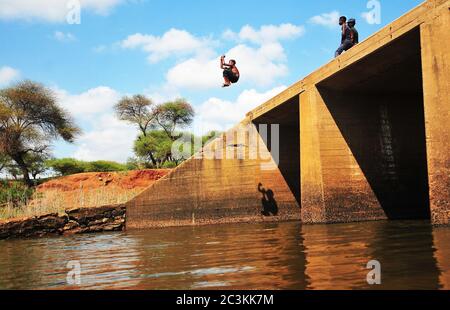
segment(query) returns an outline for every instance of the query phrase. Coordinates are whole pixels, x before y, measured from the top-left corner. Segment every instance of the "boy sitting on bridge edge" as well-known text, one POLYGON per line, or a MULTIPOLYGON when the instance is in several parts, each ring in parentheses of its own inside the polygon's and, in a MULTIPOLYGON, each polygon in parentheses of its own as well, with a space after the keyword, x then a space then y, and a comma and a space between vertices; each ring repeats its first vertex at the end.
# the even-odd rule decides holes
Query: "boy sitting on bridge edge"
POLYGON ((340 25, 342 29, 341 36, 341 44, 337 50, 336 49, 335 57, 337 57, 343 53, 343 52, 349 50, 352 46, 353 48, 352 32, 350 28, 347 23, 347 19, 345 16, 341 16, 339 20, 339 25, 340 25))
POLYGON ((355 45, 359 43, 359 34, 355 27, 356 23, 356 20, 353 18, 352 18, 348 20, 348 23, 347 23, 350 29, 351 33, 351 38, 353 45, 355 45))

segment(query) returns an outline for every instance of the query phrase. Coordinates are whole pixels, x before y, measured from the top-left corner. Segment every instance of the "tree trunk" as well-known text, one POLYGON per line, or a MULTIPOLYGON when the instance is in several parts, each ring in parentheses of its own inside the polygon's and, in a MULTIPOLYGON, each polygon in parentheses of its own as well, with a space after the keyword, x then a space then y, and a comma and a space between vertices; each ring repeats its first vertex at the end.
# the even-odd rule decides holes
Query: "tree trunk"
POLYGON ((25 185, 31 188, 34 185, 30 178, 29 171, 27 166, 21 155, 17 155, 17 156, 12 157, 13 159, 17 164, 22 172, 23 178, 25 185))
POLYGON ((154 166, 155 165, 156 167, 157 163, 157 162, 152 153, 153 152, 149 152, 150 158, 154 166))

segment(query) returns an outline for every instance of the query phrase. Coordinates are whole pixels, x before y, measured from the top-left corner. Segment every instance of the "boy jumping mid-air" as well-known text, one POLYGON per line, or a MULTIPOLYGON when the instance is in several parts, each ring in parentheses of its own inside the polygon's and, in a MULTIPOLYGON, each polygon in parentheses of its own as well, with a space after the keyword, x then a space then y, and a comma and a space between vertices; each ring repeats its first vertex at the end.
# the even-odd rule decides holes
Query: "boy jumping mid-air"
POLYGON ((228 64, 225 63, 225 56, 221 56, 220 63, 220 68, 225 70, 223 72, 224 83, 222 87, 228 87, 233 83, 237 83, 239 79, 240 75, 238 68, 236 66, 236 61, 234 60, 230 60, 228 64))

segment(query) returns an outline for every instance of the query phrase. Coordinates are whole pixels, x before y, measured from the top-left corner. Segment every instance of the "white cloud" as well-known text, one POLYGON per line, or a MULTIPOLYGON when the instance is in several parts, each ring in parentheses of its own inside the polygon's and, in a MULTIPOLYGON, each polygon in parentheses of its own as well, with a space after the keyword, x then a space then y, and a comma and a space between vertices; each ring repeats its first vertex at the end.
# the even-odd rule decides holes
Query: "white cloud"
POLYGON ((262 25, 258 31, 249 25, 242 27, 239 33, 235 33, 230 30, 226 30, 222 36, 227 39, 231 39, 241 41, 248 41, 257 44, 262 45, 267 43, 271 43, 278 42, 282 40, 288 40, 297 38, 301 36, 305 33, 305 29, 303 26, 299 26, 287 23, 288 24, 282 24, 278 26, 274 25, 262 25))
POLYGON ((312 17, 309 21, 310 23, 322 26, 329 28, 336 28, 338 24, 340 15, 341 14, 337 11, 333 11, 329 13, 323 13, 323 14, 312 17))
MULTIPOLYGON (((137 33, 129 36, 119 43, 121 47, 127 49, 140 49, 149 54, 148 59, 150 63, 155 63, 163 59, 173 56, 177 57, 179 62, 169 69, 166 75, 166 83, 164 87, 175 89, 183 88, 196 89, 206 89, 219 87, 223 81, 222 75, 219 65, 219 58, 223 51, 219 53, 215 50, 217 42, 210 37, 197 37, 185 30, 171 29, 160 36, 137 33), (179 59, 188 55, 189 58, 179 59)), ((287 59, 284 49, 279 41, 295 39, 303 35, 305 31, 304 27, 286 23, 279 25, 263 25, 258 30, 246 24, 237 34, 231 30, 224 31, 222 37, 239 43, 226 52, 228 59, 236 59, 242 77, 241 81, 249 83, 255 83, 259 86, 268 86, 278 79, 288 74, 287 59)))
POLYGON ((98 160, 109 160, 121 162, 125 162, 127 158, 131 157, 133 152, 132 153, 133 142, 137 135, 137 130, 132 126, 124 122, 118 120, 112 113, 108 114, 105 114, 98 118, 93 124, 93 128, 82 135, 77 142, 78 147, 73 156, 74 157, 81 160, 91 161, 98 160))
POLYGON ((106 45, 97 45, 99 46, 95 46, 92 50, 96 53, 101 53, 105 51, 106 51, 107 47, 106 45))
POLYGON ((104 86, 100 86, 88 90, 79 94, 71 94, 65 90, 54 87, 53 89, 57 96, 62 107, 68 110, 75 118, 76 123, 82 127, 83 134, 76 141, 75 145, 76 149, 71 157, 83 160, 91 161, 96 160, 111 160, 121 162, 125 162, 127 158, 132 155, 133 142, 137 134, 137 130, 131 125, 116 118, 113 109, 114 104, 121 98, 121 94, 117 91, 109 87, 104 86))
MULTIPOLYGON (((9 20, 35 20, 49 22, 65 22, 70 9, 69 4, 75 3, 74 1, 52 0, 0 0, 0 19, 9 20)), ((79 0, 81 4, 81 9, 82 11, 86 10, 101 15, 107 15, 115 7, 121 3, 126 2, 126 0, 79 0)))
MULTIPOLYGON (((235 59, 241 74, 241 82, 255 83, 260 86, 268 86, 280 78, 288 74, 288 68, 286 64, 286 57, 283 47, 278 42, 273 43, 268 43, 256 48, 243 44, 237 45, 226 53, 228 59, 235 59)), ((202 89, 214 88, 220 86, 223 82, 222 73, 219 67, 219 55, 212 57, 198 57, 189 59, 176 65, 169 70, 166 76, 168 85, 179 88, 202 89)))
POLYGON ((210 51, 210 47, 215 43, 207 38, 198 38, 185 30, 171 29, 161 36, 156 36, 138 33, 129 36, 121 42, 121 47, 127 49, 133 49, 138 48, 149 54, 148 59, 150 63, 156 63, 171 56, 175 56, 195 54, 201 54, 210 51))
MULTIPOLYGON (((229 50, 226 54, 228 58, 237 60, 237 65, 241 74, 241 82, 255 83, 259 86, 267 86, 274 83, 278 79, 288 74, 288 68, 286 64, 287 58, 283 47, 279 41, 293 39, 299 37, 304 34, 304 27, 290 24, 283 24, 278 26, 270 25, 266 25, 257 30, 248 25, 241 28, 239 33, 228 30, 223 33, 223 37, 242 42, 229 50), (255 44, 259 47, 254 47, 243 43, 247 41, 255 44)), ((200 55, 184 61, 176 65, 169 70, 166 76, 168 84, 174 87, 185 88, 205 89, 218 87, 223 81, 219 67, 219 54, 213 55, 200 55)))
POLYGON ((213 130, 219 130, 224 131, 232 127, 245 118, 245 114, 286 89, 286 86, 279 86, 265 92, 261 93, 253 89, 243 91, 235 101, 227 101, 214 97, 207 100, 196 109, 197 116, 195 122, 195 131, 203 133, 213 130))
POLYGON ((18 70, 8 66, 5 66, 0 68, 0 86, 3 86, 8 84, 12 82, 20 77, 20 73, 18 70))
POLYGON ((92 117, 105 112, 111 110, 114 105, 120 98, 120 94, 112 88, 101 86, 89 90, 80 94, 74 95, 70 94, 64 90, 56 88, 54 90, 60 101, 63 107, 75 116, 84 118, 92 117))
POLYGON ((63 42, 71 42, 76 41, 76 37, 74 35, 70 33, 66 33, 59 31, 55 31, 52 37, 58 41, 63 42))
POLYGON ((178 88, 201 89, 206 89, 216 87, 220 85, 222 79, 219 67, 219 59, 201 58, 191 58, 174 66, 174 67, 169 70, 166 76, 168 87, 178 88))

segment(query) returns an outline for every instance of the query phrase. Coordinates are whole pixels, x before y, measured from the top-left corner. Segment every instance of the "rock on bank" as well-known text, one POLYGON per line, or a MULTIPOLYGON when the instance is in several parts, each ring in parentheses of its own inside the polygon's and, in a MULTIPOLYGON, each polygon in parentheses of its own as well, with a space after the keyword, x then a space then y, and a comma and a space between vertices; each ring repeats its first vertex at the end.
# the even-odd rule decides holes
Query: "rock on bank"
POLYGON ((57 235, 76 234, 100 232, 117 231, 121 231, 125 228, 126 214, 126 207, 123 205, 117 205, 113 206, 107 206, 96 208, 81 208, 66 210, 64 215, 54 214, 50 214, 27 218, 7 220, 8 221, 0 221, 0 239, 22 238, 33 237, 40 237, 50 235, 57 235))

